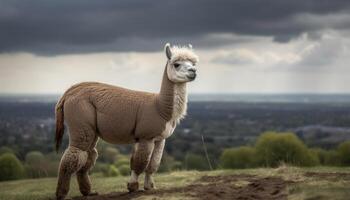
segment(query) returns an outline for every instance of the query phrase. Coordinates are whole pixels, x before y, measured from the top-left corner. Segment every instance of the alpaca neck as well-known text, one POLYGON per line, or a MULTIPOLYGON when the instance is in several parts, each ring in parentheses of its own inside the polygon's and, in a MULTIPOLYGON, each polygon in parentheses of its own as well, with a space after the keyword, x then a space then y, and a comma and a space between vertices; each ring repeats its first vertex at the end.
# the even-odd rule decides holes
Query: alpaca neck
POLYGON ((179 83, 181 84, 176 84, 174 90, 173 111, 172 118, 176 123, 180 123, 178 122, 185 117, 187 110, 187 84, 185 83, 179 83))
POLYGON ((161 87, 160 92, 158 96, 157 102, 160 115, 167 121, 173 121, 177 123, 182 118, 185 116, 187 107, 187 96, 186 83, 176 83, 176 84, 169 80, 167 73, 167 67, 169 66, 166 66, 163 74, 163 78, 161 87))

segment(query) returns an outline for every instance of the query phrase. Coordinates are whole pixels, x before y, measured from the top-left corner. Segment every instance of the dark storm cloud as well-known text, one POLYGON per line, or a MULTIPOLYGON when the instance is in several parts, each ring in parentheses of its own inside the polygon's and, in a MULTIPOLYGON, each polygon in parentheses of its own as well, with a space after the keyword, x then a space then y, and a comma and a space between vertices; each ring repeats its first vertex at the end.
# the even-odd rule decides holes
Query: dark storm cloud
MULTIPOLYGON (((350 1, 322 0, 292 0, 234 0, 182 0, 172 1, 164 0, 144 1, 120 0, 116 1, 110 0, 62 0, 58 1, 42 0, 0 0, 0 52, 11 52, 24 51, 42 54, 52 54, 109 51, 149 51, 158 50, 165 41, 188 42, 192 41, 197 46, 208 46, 226 43, 223 39, 217 43, 204 40, 208 34, 231 33, 242 35, 273 36, 276 41, 287 41, 303 32, 316 30, 320 27, 308 24, 296 23, 292 18, 300 14, 309 14, 322 15, 344 13, 350 8, 350 1)), ((325 24, 331 28, 349 28, 350 24, 334 26, 325 24)))

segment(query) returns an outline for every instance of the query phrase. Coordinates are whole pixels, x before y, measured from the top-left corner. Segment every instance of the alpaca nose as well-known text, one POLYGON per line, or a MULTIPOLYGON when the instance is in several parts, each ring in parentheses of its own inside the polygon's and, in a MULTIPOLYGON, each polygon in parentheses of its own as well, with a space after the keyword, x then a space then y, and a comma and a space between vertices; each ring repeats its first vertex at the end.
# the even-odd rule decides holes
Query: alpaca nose
POLYGON ((196 78, 196 73, 189 73, 191 74, 187 75, 187 78, 192 81, 193 80, 196 78))
POLYGON ((190 68, 188 71, 195 73, 196 73, 196 69, 194 68, 190 68))
POLYGON ((190 68, 189 70, 188 68, 189 74, 186 76, 190 79, 188 80, 192 80, 190 81, 194 80, 196 77, 196 69, 194 68, 190 68))

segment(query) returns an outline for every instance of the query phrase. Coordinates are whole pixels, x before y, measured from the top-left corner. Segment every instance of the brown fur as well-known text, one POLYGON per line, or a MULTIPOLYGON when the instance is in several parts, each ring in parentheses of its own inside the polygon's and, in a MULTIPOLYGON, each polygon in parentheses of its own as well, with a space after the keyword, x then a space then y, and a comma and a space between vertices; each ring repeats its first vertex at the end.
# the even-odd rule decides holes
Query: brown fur
MULTIPOLYGON (((98 138, 114 144, 128 144, 135 143, 134 149, 131 159, 131 168, 137 176, 146 170, 147 176, 151 182, 144 188, 149 189, 153 188, 153 182, 150 176, 158 169, 164 146, 165 139, 171 135, 168 132, 174 129, 179 119, 174 119, 174 106, 177 84, 169 80, 167 73, 170 61, 169 60, 164 70, 161 88, 159 94, 131 90, 124 88, 96 82, 86 82, 74 85, 66 91, 56 106, 56 150, 58 151, 64 132, 64 119, 69 127, 69 146, 62 157, 59 169, 59 175, 56 193, 57 199, 63 199, 68 192, 71 175, 76 173, 80 191, 83 195, 87 195, 91 194, 91 183, 87 172, 93 167, 97 158, 97 152, 95 148, 98 138)), ((176 48, 179 53, 176 58, 195 59, 186 51, 176 48)), ((138 182, 129 182, 128 186, 130 191, 138 190, 138 182)), ((185 108, 180 112, 185 112, 185 108)))

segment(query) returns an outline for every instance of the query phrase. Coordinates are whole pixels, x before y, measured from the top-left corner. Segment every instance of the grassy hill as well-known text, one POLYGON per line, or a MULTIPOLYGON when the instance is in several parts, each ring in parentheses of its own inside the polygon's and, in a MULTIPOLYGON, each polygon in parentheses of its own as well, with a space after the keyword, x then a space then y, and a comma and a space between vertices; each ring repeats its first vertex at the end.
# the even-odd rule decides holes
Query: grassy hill
MULTIPOLYGON (((203 172, 191 171, 182 171, 156 175, 155 179, 158 190, 143 192, 143 191, 131 194, 127 194, 126 183, 129 177, 102 177, 96 174, 92 176, 93 185, 93 189, 98 192, 102 196, 95 196, 87 198, 91 200, 108 199, 197 199, 288 199, 296 200, 299 199, 347 199, 350 195, 350 168, 328 168, 324 167, 310 168, 299 168, 283 166, 275 169, 266 169, 262 168, 256 169, 208 171, 203 172)), ((44 178, 27 180, 0 182, 0 200, 6 200, 54 199, 54 195, 56 180, 55 178, 44 178)), ((70 193, 68 197, 79 200, 82 199, 79 193, 75 178, 73 176, 70 193)))

